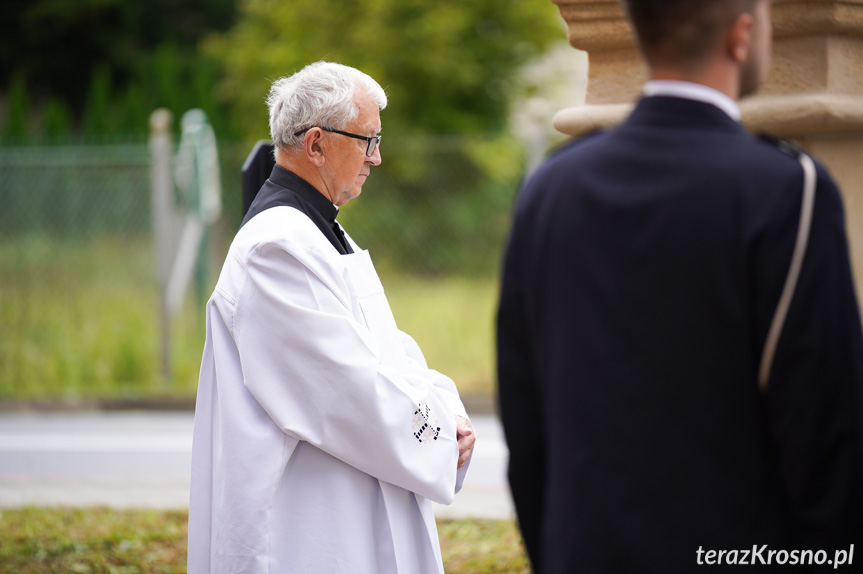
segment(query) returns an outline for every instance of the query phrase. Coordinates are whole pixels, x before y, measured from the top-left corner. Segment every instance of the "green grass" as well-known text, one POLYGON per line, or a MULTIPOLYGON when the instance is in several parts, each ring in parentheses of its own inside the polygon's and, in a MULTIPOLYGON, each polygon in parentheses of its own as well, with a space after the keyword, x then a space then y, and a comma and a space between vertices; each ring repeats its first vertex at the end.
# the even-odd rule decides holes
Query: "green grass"
POLYGON ((445 571, 449 574, 529 574, 530 567, 518 529, 514 521, 466 519, 438 523, 438 528, 445 571))
POLYGON ((172 329, 173 372, 170 380, 164 380, 160 371, 158 301, 149 239, 117 237, 83 242, 54 242, 44 237, 34 237, 25 240, 5 241, 0 246, 0 322, 4 327, 0 332, 0 399, 40 399, 63 400, 194 394, 202 344, 203 323, 193 306, 177 319, 172 329))
POLYGON ((77 509, 53 509, 25 508, 3 511, 0 515, 0 570, 3 574, 58 573, 106 573, 117 574, 185 572, 187 520, 187 512, 141 511, 122 511, 103 508, 77 509))
MULTIPOLYGON (((161 376, 158 300, 151 241, 148 237, 105 236, 79 241, 55 241, 46 236, 0 240, 0 363, 0 400, 63 401, 194 396, 205 332, 202 306, 190 294, 185 310, 171 325, 172 373, 167 380, 161 376)), ((492 391, 492 316, 497 296, 495 278, 440 278, 424 280, 389 272, 381 275, 399 327, 417 340, 431 367, 453 377, 463 394, 491 395, 492 391)), ((216 275, 220 261, 212 270, 216 275)))
POLYGON ((493 320, 497 299, 497 283, 495 278, 448 278, 422 279, 383 275, 381 279, 399 328, 412 336, 420 346, 430 367, 450 376, 456 383, 462 394, 488 395, 492 393, 494 345, 493 334, 493 320))
MULTIPOLYGON (((62 509, 23 508, 0 511, 0 574, 66 573, 119 574, 180 573, 186 571, 187 512, 180 511, 113 510, 104 508, 62 509)), ((529 568, 517 529, 513 521, 467 520, 439 522, 438 526, 445 570, 449 574, 528 574, 529 568)))

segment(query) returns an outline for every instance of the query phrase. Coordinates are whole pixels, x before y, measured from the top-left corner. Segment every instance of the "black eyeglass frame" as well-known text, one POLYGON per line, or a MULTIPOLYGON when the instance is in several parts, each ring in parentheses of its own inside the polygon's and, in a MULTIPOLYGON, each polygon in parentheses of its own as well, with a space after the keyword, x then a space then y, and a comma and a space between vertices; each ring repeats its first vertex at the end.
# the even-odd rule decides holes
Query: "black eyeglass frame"
POLYGON ((321 126, 312 126, 296 132, 293 135, 297 137, 309 130, 317 127, 325 131, 342 135, 361 140, 365 140, 367 143, 366 157, 372 157, 376 148, 378 147, 382 138, 382 135, 370 136, 364 136, 321 126))

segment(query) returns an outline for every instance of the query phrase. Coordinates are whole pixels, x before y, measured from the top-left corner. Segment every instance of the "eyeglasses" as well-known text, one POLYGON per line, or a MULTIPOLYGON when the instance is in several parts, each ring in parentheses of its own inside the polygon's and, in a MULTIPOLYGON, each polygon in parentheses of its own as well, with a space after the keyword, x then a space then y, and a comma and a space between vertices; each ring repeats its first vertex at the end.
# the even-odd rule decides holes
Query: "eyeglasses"
POLYGON ((373 156, 375 150, 380 143, 382 136, 379 135, 375 136, 364 136, 320 126, 313 126, 296 132, 292 135, 298 136, 315 127, 318 127, 325 131, 342 135, 361 140, 365 140, 367 144, 366 154, 369 158, 373 156))

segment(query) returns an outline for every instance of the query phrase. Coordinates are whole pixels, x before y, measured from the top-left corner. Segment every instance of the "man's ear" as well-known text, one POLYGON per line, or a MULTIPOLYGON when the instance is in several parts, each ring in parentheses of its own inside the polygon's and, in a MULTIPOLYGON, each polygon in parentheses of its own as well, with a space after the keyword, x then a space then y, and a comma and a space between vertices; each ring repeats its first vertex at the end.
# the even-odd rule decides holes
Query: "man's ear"
POLYGON ((738 64, 743 64, 748 58, 750 53, 753 35, 754 21, 752 14, 746 13, 742 13, 736 19, 732 25, 727 31, 725 39, 725 47, 727 57, 738 64))
POLYGON ((311 128, 304 136, 304 151, 307 161, 319 168, 325 164, 323 131, 318 128, 311 128))

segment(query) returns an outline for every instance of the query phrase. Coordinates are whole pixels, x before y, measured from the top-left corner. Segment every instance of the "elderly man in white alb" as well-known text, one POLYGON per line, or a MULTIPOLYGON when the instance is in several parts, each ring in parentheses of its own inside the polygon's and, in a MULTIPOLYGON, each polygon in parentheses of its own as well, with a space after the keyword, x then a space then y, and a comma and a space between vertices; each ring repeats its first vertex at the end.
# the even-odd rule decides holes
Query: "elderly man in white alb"
POLYGON ((443 568, 431 501, 449 505, 461 486, 476 439, 455 386, 449 378, 429 368, 414 340, 398 330, 368 252, 360 249, 335 221, 338 208, 359 195, 372 166, 380 164, 380 112, 388 103, 381 86, 360 70, 320 61, 273 83, 268 99, 276 166, 256 197, 231 247, 207 309, 207 329, 195 413, 189 522, 188 569, 189 573, 443 573, 443 568))

